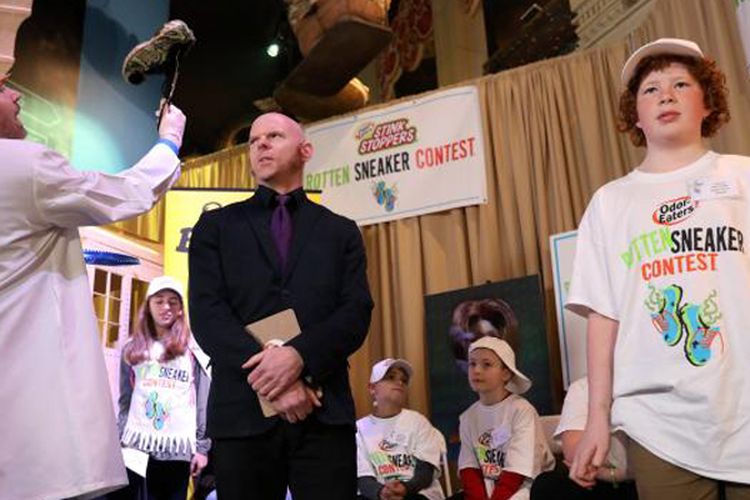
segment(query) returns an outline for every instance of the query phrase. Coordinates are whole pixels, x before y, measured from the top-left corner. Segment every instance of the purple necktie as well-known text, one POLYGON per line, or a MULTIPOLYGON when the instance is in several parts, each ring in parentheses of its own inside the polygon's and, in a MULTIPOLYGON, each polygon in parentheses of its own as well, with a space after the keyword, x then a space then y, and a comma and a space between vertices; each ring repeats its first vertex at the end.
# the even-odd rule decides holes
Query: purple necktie
POLYGON ((282 271, 285 269, 292 236, 292 222, 290 213, 287 204, 291 198, 289 195, 277 195, 278 204, 273 211, 271 218, 271 233, 278 252, 282 271))

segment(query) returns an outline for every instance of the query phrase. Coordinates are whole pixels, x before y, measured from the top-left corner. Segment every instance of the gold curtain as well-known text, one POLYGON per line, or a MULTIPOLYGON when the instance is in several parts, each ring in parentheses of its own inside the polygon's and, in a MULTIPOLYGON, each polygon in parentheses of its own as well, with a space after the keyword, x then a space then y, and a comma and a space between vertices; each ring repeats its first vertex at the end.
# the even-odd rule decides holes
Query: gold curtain
MULTIPOLYGON (((252 188, 256 185, 248 167, 246 153, 246 144, 231 147, 212 154, 185 161, 182 167, 182 173, 175 185, 176 188, 252 188)), ((163 236, 164 200, 162 199, 148 212, 138 217, 108 225, 108 229, 144 240, 148 243, 163 243, 163 236)))
POLYGON ((710 144, 718 151, 750 155, 750 144, 746 137, 750 108, 747 97, 747 81, 732 0, 664 0, 656 3, 646 21, 625 41, 605 48, 593 49, 507 71, 477 80, 486 134, 488 204, 365 227, 363 231, 369 262, 369 277, 376 304, 372 327, 365 346, 355 354, 351 374, 359 415, 369 412, 369 396, 365 390, 371 363, 385 356, 401 356, 415 364, 416 372, 410 396, 410 406, 425 413, 430 409, 423 295, 534 274, 541 274, 547 317, 549 355, 557 406, 561 403, 561 375, 548 235, 575 229, 593 192, 604 183, 626 173, 641 160, 642 151, 632 146, 626 136, 616 131, 615 120, 620 89, 620 70, 629 52, 640 44, 663 36, 694 38, 727 74, 733 120, 710 144))
MULTIPOLYGON (((629 171, 643 156, 615 127, 620 69, 630 51, 644 42, 665 36, 695 39, 728 75, 732 120, 710 144, 716 151, 750 155, 750 142, 743 131, 750 130, 750 102, 733 1, 729 0, 663 0, 656 2, 646 21, 621 43, 529 65, 477 80, 484 123, 487 158, 488 204, 364 227, 363 233, 368 259, 368 275, 376 305, 369 337, 352 359, 351 378, 359 415, 370 412, 366 388, 372 363, 386 356, 406 357, 416 368, 410 396, 410 407, 428 414, 429 393, 425 338, 424 295, 534 274, 541 275, 545 302, 549 352, 556 407, 561 403, 561 376, 549 248, 549 235, 575 228, 591 195, 602 184, 629 171)), ((187 163, 179 187, 247 187, 252 186, 242 145, 187 163)), ((159 242, 160 206, 147 216, 117 225, 118 229, 159 242)))

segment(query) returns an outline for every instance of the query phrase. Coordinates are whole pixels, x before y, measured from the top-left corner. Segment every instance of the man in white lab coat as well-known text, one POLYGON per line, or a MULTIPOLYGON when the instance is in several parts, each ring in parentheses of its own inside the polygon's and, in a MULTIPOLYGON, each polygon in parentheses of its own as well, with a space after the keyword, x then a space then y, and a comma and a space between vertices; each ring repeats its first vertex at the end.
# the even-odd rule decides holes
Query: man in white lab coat
POLYGON ((145 213, 180 176, 178 152, 185 125, 185 116, 173 105, 164 114, 157 144, 135 165, 117 175, 77 171, 59 154, 39 144, 23 140, 26 133, 18 118, 20 94, 5 86, 5 79, 0 79, 0 359, 0 430, 0 499, 55 499, 94 496, 127 484, 117 434, 113 409, 77 227, 107 223, 145 213))

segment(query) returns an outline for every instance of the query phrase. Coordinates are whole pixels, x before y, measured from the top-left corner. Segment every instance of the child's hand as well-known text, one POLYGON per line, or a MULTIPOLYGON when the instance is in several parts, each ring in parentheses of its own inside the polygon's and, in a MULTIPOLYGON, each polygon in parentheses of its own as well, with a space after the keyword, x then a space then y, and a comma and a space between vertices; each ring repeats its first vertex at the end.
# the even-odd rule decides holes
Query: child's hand
POLYGON ((380 500, 401 500, 405 497, 407 492, 406 488, 402 482, 394 480, 386 482, 380 493, 380 500))
POLYGON ((609 450, 610 440, 609 426, 607 421, 601 423, 591 422, 587 424, 587 427, 579 443, 572 463, 570 467, 570 479, 585 488, 590 488, 594 486, 599 468, 605 465, 607 454, 609 450))
POLYGON ((196 477, 208 463, 208 459, 205 455, 196 452, 193 456, 191 461, 190 468, 190 476, 196 477))

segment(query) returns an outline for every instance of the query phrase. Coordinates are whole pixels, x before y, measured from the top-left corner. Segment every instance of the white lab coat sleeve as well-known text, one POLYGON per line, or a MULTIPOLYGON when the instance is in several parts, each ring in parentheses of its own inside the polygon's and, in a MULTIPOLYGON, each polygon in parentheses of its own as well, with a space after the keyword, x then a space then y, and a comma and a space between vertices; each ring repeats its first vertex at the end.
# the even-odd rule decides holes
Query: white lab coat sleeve
POLYGON ((73 168, 65 158, 56 152, 46 148, 42 149, 33 163, 34 188, 33 193, 35 204, 42 218, 51 225, 66 228, 91 225, 101 225, 136 216, 149 210, 180 176, 180 160, 167 145, 157 144, 140 160, 133 166, 115 175, 94 171, 79 171, 73 168))

